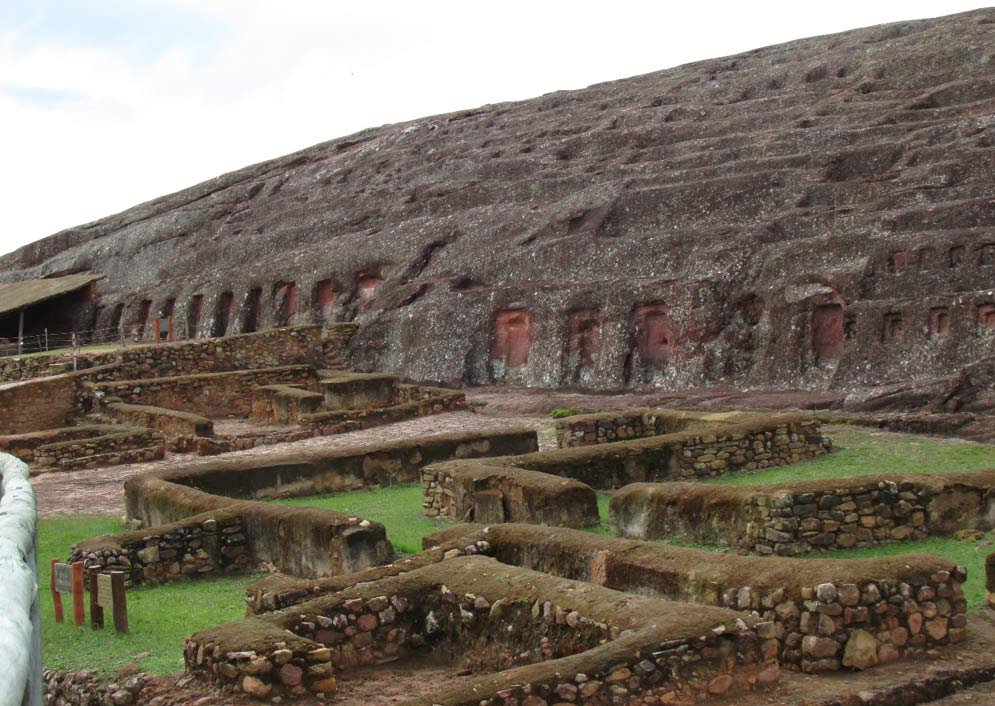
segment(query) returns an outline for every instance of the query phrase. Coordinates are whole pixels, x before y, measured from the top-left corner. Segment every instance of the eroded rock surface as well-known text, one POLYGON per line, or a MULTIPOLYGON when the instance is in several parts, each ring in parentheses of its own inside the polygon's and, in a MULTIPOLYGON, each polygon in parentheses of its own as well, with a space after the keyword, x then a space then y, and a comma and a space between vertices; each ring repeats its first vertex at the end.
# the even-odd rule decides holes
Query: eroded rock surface
POLYGON ((590 389, 715 386, 859 390, 850 406, 874 409, 919 405, 946 411, 990 407, 995 314, 995 10, 987 9, 935 20, 908 22, 807 39, 574 91, 372 129, 226 175, 96 222, 58 233, 0 259, 0 281, 84 271, 106 274, 96 326, 123 324, 136 335, 152 336, 147 317, 173 311, 178 335, 209 336, 305 321, 354 320, 361 325, 352 345, 353 364, 425 381, 580 386, 590 389), (893 386, 866 391, 884 380, 893 386))

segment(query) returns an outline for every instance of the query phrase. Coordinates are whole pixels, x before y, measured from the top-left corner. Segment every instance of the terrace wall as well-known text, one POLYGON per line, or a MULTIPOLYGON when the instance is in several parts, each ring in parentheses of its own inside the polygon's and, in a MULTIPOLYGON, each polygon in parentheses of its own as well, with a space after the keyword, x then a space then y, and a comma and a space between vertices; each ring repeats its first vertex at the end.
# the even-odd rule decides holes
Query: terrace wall
MULTIPOLYGON (((425 545, 464 546, 486 538, 486 552, 502 562, 577 580, 588 581, 629 593, 661 596, 669 599, 755 612, 764 622, 757 626, 760 637, 779 640, 781 664, 806 671, 836 670, 845 667, 864 668, 898 659, 901 655, 964 640, 967 617, 962 587, 967 571, 940 558, 921 554, 864 560, 762 558, 731 555, 593 535, 569 529, 507 524, 488 527, 462 524, 425 539, 425 545)), ((777 645, 765 644, 765 655, 769 657, 777 645)))
MULTIPOLYGON (((581 704, 630 703, 630 697, 677 698, 752 690, 764 668, 752 620, 731 611, 699 606, 692 610, 658 599, 623 595, 607 589, 506 566, 482 557, 463 557, 370 582, 355 583, 344 590, 297 605, 294 611, 252 618, 195 634, 188 640, 185 653, 188 671, 259 696, 329 692, 335 688, 335 674, 428 647, 436 654, 451 654, 457 665, 483 672, 470 687, 443 688, 432 696, 432 703, 447 706, 538 704, 567 701, 581 704)), ((766 678, 767 684, 778 678, 775 666, 766 678)))
POLYGON ((319 509, 255 502, 256 498, 300 496, 416 481, 423 464, 459 457, 528 451, 538 447, 534 430, 505 430, 479 434, 449 434, 390 444, 316 452, 275 455, 256 460, 230 459, 192 463, 166 471, 130 478, 125 485, 128 518, 149 528, 125 535, 104 537, 80 544, 74 551, 92 564, 130 567, 133 581, 162 580, 242 566, 241 560, 265 561, 296 576, 319 576, 353 571, 386 562, 393 553, 382 525, 359 518, 319 509), (244 541, 247 553, 225 554, 226 534, 244 541), (205 531, 205 522, 220 530, 205 531), (199 543, 193 547, 184 537, 199 543), (212 532, 223 539, 210 539, 212 532))
POLYGON ((75 413, 75 381, 71 374, 0 386, 0 410, 4 410, 0 417, 0 435, 22 434, 49 428, 65 427, 70 424, 75 413))
POLYGON ((613 530, 620 536, 642 539, 679 537, 702 543, 723 545, 763 554, 794 555, 835 549, 867 546, 883 542, 949 535, 964 528, 990 529, 995 519, 995 470, 969 473, 882 475, 760 486, 725 486, 685 484, 631 484, 614 495, 609 506, 613 530))
POLYGON ((116 398, 128 404, 153 406, 207 416, 224 417, 247 417, 251 414, 253 387, 263 385, 297 385, 314 386, 316 379, 313 369, 308 366, 299 365, 158 378, 123 380, 100 383, 94 386, 95 395, 116 398))
POLYGON ((699 429, 725 426, 739 419, 748 419, 751 414, 738 412, 714 413, 703 413, 647 408, 632 408, 606 412, 572 416, 558 421, 556 427, 557 445, 561 448, 602 444, 639 438, 645 438, 684 431, 692 427, 699 429))

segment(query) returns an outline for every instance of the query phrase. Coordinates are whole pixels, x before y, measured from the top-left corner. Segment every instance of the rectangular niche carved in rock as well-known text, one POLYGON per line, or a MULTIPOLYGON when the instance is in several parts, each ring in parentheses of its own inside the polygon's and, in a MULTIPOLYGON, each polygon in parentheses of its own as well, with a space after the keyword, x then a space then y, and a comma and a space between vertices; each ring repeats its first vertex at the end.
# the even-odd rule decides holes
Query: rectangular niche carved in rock
POLYGON ((256 332, 259 327, 263 301, 263 293, 261 287, 255 287, 250 290, 246 298, 245 303, 242 320, 242 333, 249 333, 256 332))
POLYGON ((669 313, 669 308, 663 304, 653 304, 636 307, 636 351, 642 364, 660 370, 666 368, 675 348, 674 331, 673 323, 669 313))
POLYGON ((953 246, 948 251, 948 267, 953 268, 961 266, 963 264, 965 253, 965 248, 962 246, 953 246))
POLYGON ((326 321, 330 319, 336 296, 330 279, 325 279, 316 283, 312 301, 315 309, 315 313, 319 316, 321 320, 326 321))
POLYGON ((514 309, 498 311, 495 317, 494 328, 494 340, 491 356, 492 360, 503 362, 506 368, 510 369, 519 367, 527 363, 532 341, 531 315, 529 311, 524 309, 514 309))
POLYGON ((909 266, 910 256, 907 251, 896 251, 889 254, 888 265, 888 271, 891 273, 897 273, 903 271, 909 266))
POLYGON ((938 335, 942 336, 948 334, 950 330, 950 316, 949 309, 945 307, 935 307, 930 310, 930 323, 929 328, 931 335, 938 335))
POLYGON ((889 312, 884 315, 882 333, 882 341, 887 343, 900 341, 904 330, 902 313, 897 312, 889 312))
POLYGON ((923 247, 918 252, 918 269, 921 271, 926 271, 935 269, 936 265, 936 251, 930 247, 923 247))
POLYGON ((223 292, 219 297, 216 307, 211 333, 211 337, 220 337, 225 336, 230 325, 233 308, 233 292, 223 292))
POLYGON ((603 318, 600 312, 596 309, 575 310, 569 314, 568 366, 571 370, 571 375, 573 382, 577 382, 583 370, 590 370, 594 368, 595 362, 600 353, 601 341, 601 329, 603 318))
POLYGON ((995 329, 995 304, 989 303, 978 305, 978 322, 979 326, 985 329, 995 329))
POLYGON ((139 340, 143 337, 150 313, 152 304, 151 300, 143 300, 140 305, 139 314, 133 326, 133 332, 136 339, 139 340))
POLYGON ((987 243, 979 246, 977 249, 977 264, 980 266, 989 267, 995 265, 995 244, 991 243, 987 243))
POLYGON ((378 290, 384 281, 380 275, 360 272, 357 276, 357 282, 356 297, 361 302, 369 302, 374 299, 378 290))
POLYGON ((197 294, 192 297, 187 312, 187 337, 192 339, 197 337, 198 328, 203 308, 203 294, 197 294))
POLYGON ((812 315, 812 330, 811 347, 817 361, 828 360, 837 360, 843 355, 844 341, 845 337, 843 307, 839 304, 828 304, 814 307, 812 315))
POLYGON ((274 305, 275 315, 274 324, 278 327, 289 326, 292 322, 297 310, 296 295, 296 282, 288 282, 286 283, 277 283, 274 287, 274 305))

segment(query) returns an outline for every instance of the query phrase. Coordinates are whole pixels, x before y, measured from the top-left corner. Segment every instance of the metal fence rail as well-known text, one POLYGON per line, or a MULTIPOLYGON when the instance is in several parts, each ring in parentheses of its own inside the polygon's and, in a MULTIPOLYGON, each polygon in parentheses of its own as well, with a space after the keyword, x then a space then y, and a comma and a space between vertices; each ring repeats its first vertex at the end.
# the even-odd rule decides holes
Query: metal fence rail
POLYGON ((42 706, 42 682, 40 662, 40 625, 37 571, 37 519, 34 493, 30 484, 28 466, 10 454, 0 453, 0 706, 42 706))
POLYGON ((22 337, 19 341, 16 337, 12 339, 0 339, 0 357, 20 355, 43 352, 77 348, 81 346, 96 345, 125 345, 124 331, 120 328, 105 328, 82 331, 68 332, 45 332, 22 337))

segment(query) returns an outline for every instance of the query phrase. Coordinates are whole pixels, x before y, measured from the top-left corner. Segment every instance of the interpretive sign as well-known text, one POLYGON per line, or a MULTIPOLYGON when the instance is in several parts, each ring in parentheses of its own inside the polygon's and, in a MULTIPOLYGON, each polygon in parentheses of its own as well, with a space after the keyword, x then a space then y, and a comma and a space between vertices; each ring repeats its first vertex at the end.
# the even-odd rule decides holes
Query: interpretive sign
POLYGON ((102 573, 97 575, 97 605, 102 608, 109 608, 113 610, 114 604, 112 578, 110 574, 104 574, 102 573))
POLYGON ((52 567, 54 578, 54 590, 61 594, 70 594, 73 592, 72 583, 72 568, 70 564, 60 563, 55 563, 52 567))

